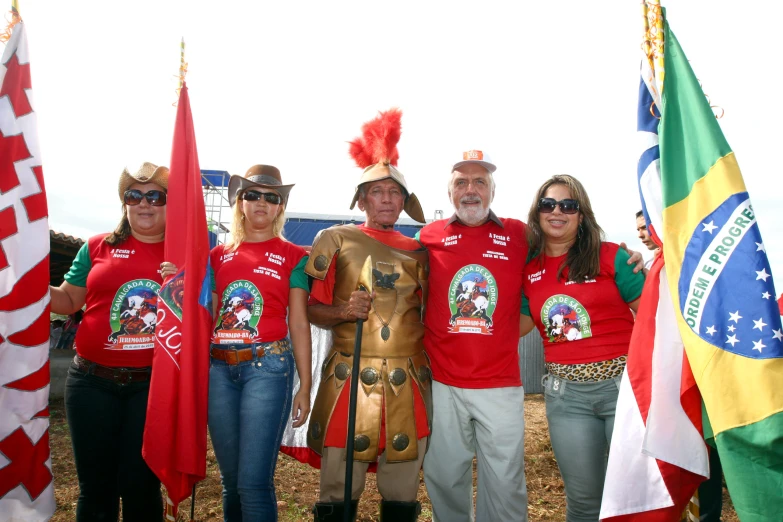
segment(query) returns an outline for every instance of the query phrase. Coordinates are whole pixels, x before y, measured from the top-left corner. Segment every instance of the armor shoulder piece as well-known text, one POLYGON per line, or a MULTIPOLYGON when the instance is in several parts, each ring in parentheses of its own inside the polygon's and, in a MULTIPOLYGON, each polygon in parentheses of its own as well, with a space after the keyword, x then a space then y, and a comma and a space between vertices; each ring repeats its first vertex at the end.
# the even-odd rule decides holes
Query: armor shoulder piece
POLYGON ((335 255, 340 249, 342 242, 342 235, 339 233, 342 226, 338 225, 322 230, 317 235, 310 253, 308 261, 305 267, 305 274, 319 280, 324 280, 335 255))

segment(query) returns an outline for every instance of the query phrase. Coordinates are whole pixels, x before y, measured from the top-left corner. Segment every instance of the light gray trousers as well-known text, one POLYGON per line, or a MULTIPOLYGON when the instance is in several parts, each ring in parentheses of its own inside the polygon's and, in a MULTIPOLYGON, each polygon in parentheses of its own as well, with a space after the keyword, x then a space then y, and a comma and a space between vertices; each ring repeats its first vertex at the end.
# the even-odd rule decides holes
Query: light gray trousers
POLYGON ((527 522, 527 493, 524 470, 524 391, 522 387, 513 387, 482 389, 467 389, 454 387, 433 381, 433 425, 430 447, 424 461, 424 476, 428 494, 432 504, 434 522, 468 522, 474 520, 472 462, 476 455, 478 471, 477 503, 475 520, 482 522, 527 522))
POLYGON ((552 447, 565 485, 567 508, 566 522, 598 522, 609 450, 614 424, 616 405, 621 377, 597 382, 574 382, 547 374, 544 378, 546 411, 552 447))

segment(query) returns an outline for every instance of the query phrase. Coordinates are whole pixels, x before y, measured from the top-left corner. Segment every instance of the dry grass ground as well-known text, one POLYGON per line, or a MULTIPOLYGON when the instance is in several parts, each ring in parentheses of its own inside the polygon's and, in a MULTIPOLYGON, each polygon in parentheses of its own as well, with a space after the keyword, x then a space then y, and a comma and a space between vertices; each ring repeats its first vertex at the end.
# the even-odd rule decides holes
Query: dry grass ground
MULTIPOLYGON (((559 522, 565 520, 565 500, 564 489, 550 445, 542 396, 528 395, 525 402, 526 430, 525 436, 526 474, 529 497, 529 518, 531 522, 559 522)), ((51 522, 68 522, 74 520, 78 487, 73 461, 69 433, 65 419, 62 401, 51 404, 51 443, 57 510, 51 522)), ((313 520, 309 511, 317 497, 319 484, 318 471, 281 454, 278 464, 275 480, 281 521, 300 521, 313 520)), ((207 479, 198 485, 195 519, 200 522, 217 522, 222 520, 219 471, 214 454, 210 446, 207 459, 207 479)), ((377 507, 380 501, 373 474, 368 474, 367 486, 359 507, 359 521, 366 522, 378 520, 377 507)), ((431 521, 432 516, 431 507, 422 480, 419 492, 419 499, 424 506, 419 521, 431 521)), ((723 522, 738 522, 725 489, 723 522)), ((180 505, 180 520, 189 520, 186 516, 190 511, 190 500, 180 505)))

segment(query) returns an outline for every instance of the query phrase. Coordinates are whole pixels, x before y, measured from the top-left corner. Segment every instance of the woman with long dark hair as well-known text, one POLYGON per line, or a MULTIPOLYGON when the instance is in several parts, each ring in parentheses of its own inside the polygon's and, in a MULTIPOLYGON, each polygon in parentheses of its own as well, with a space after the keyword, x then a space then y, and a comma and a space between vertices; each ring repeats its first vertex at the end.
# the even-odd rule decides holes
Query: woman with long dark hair
POLYGON ((628 265, 629 254, 619 244, 603 241, 603 232, 596 220, 586 191, 578 180, 569 175, 555 175, 539 188, 528 217, 528 239, 533 257, 524 268, 523 288, 524 294, 521 327, 523 335, 536 326, 544 340, 547 373, 544 378, 546 410, 551 442, 565 486, 567 505, 567 522, 598 521, 608 454, 614 423, 615 410, 621 375, 624 370, 636 311, 644 282, 644 275, 628 265))

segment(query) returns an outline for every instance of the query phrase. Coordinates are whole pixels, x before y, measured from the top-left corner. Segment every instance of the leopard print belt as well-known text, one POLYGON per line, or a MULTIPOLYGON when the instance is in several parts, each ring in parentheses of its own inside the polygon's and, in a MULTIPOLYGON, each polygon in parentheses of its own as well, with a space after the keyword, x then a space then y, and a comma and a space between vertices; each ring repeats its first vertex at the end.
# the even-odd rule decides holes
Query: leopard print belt
POLYGON ((548 373, 563 379, 576 382, 596 382, 614 378, 620 376, 626 367, 627 356, 625 355, 609 360, 580 364, 570 364, 546 363, 548 373))

